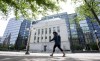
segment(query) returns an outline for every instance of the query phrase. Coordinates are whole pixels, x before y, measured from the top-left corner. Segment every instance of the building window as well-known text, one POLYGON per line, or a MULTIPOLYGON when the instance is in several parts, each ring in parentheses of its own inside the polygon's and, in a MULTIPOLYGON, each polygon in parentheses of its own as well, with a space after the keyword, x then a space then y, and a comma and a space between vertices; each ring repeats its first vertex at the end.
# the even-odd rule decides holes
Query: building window
POLYGON ((36 36, 36 31, 35 34, 36 36))
POLYGON ((60 31, 60 27, 58 25, 57 30, 59 33, 60 31))
POLYGON ((38 29, 38 36, 40 33, 40 29, 38 29))
POLYGON ((54 26, 53 29, 54 33, 56 30, 56 28, 54 26))
POLYGON ((47 39, 47 36, 44 38, 47 39))
POLYGON ((36 40, 36 36, 34 36, 34 40, 36 40))
POLYGON ((42 33, 43 35, 43 31, 44 31, 42 28, 42 33))
POLYGON ((51 36, 49 36, 49 43, 51 39, 51 36))
POLYGON ((45 34, 47 34, 47 28, 45 28, 45 34))
POLYGON ((51 28, 49 28, 49 34, 51 34, 51 28))
POLYGON ((43 40, 43 37, 40 38, 43 40))
POLYGON ((37 42, 39 43, 39 36, 37 42))

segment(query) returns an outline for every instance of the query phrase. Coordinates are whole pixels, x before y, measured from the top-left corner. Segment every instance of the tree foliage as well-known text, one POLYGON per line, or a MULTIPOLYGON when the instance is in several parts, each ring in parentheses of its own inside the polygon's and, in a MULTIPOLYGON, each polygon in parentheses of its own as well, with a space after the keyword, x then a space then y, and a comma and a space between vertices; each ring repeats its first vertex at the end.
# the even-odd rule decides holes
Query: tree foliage
POLYGON ((32 16, 30 17, 34 16, 33 17, 40 14, 44 14, 48 11, 58 11, 59 9, 58 3, 57 2, 61 1, 59 0, 0 0, 0 9, 1 13, 3 13, 7 16, 8 15, 10 11, 14 11, 15 16, 18 17, 20 15, 24 15, 22 16, 27 17, 32 16))
POLYGON ((99 7, 100 1, 92 0, 71 0, 75 3, 77 3, 81 2, 82 4, 80 6, 76 7, 76 12, 80 15, 78 16, 79 20, 85 19, 83 18, 87 17, 94 18, 99 22, 97 23, 100 23, 98 17, 99 14, 100 16, 100 5, 99 7))

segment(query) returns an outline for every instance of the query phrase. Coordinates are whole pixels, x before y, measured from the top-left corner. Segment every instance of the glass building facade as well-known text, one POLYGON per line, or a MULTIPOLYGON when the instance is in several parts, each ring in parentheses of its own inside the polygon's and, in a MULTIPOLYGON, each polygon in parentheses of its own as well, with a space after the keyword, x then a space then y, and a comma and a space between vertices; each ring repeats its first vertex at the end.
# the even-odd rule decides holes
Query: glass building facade
POLYGON ((19 31, 21 23, 21 20, 24 20, 21 18, 17 20, 15 18, 11 18, 8 23, 3 36, 1 41, 5 44, 6 43, 7 43, 9 42, 5 39, 9 39, 9 38, 8 38, 11 33, 11 35, 10 40, 9 40, 10 44, 10 45, 14 45, 16 40, 18 36, 19 31))
POLYGON ((77 14, 75 13, 71 14, 68 15, 69 20, 68 24, 69 22, 69 38, 71 46, 71 50, 74 51, 72 50, 82 49, 82 47, 84 47, 85 42, 83 32, 81 28, 79 23, 78 23, 76 18, 77 16, 77 14))
POLYGON ((84 50, 82 49, 89 50, 98 50, 97 44, 98 45, 97 43, 100 41, 100 26, 96 21, 95 19, 92 19, 88 17, 85 18, 87 19, 78 22, 76 18, 77 16, 77 14, 75 13, 71 14, 68 15, 69 20, 68 24, 69 22, 69 38, 71 46, 72 51, 77 50, 84 50))
POLYGON ((88 16, 86 19, 88 26, 93 38, 93 41, 96 42, 95 39, 99 38, 98 39, 99 42, 100 40, 100 25, 94 20, 96 19, 90 19, 88 16), (92 21, 93 20, 95 21, 92 21))
POLYGON ((97 48, 98 44, 99 40, 100 42, 100 26, 96 21, 95 19, 92 19, 88 17, 86 17, 86 20, 84 20, 80 21, 80 25, 83 31, 83 33, 85 41, 85 48, 86 50, 88 46, 88 50, 98 50, 98 46, 97 48))
POLYGON ((22 23, 21 24, 18 36, 17 40, 16 41, 16 45, 15 43, 16 49, 17 49, 21 47, 26 48, 28 38, 29 32, 30 31, 26 29, 29 28, 30 28, 31 22, 31 21, 24 19, 22 23))

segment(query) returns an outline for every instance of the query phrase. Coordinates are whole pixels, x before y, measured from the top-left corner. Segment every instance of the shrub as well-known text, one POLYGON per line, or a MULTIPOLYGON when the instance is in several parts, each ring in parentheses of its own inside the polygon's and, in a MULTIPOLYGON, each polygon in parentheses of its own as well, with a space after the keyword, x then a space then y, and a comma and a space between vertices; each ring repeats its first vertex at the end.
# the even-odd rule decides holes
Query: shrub
POLYGON ((84 48, 82 46, 78 44, 74 44, 72 48, 74 49, 72 50, 82 50, 84 48))
POLYGON ((96 42, 92 42, 91 44, 90 42, 90 48, 93 50, 98 50, 98 47, 96 42))

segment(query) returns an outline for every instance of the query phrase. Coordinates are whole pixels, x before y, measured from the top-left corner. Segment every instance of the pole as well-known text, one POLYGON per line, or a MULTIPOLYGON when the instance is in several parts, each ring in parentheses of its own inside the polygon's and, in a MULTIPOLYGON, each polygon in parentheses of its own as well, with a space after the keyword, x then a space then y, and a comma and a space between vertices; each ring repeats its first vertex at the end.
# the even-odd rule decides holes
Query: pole
POLYGON ((98 37, 96 33, 96 29, 95 31, 96 41, 99 52, 100 50, 98 43, 99 43, 98 37))
POLYGON ((29 49, 30 45, 29 47, 31 35, 31 25, 29 29, 28 27, 27 30, 29 30, 28 41, 27 40, 26 52, 25 54, 28 55, 26 54, 31 54, 29 53, 29 49))
POLYGON ((27 40, 26 52, 25 54, 30 54, 29 51, 29 50, 30 38, 31 34, 30 36, 31 32, 31 30, 29 29, 28 42, 27 40))

